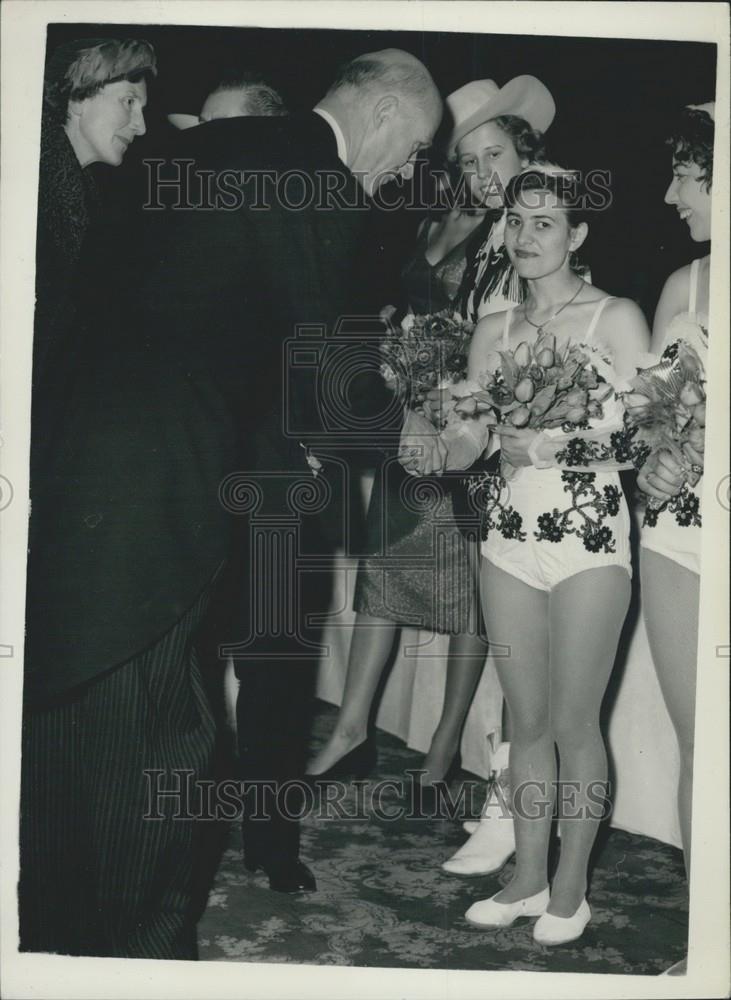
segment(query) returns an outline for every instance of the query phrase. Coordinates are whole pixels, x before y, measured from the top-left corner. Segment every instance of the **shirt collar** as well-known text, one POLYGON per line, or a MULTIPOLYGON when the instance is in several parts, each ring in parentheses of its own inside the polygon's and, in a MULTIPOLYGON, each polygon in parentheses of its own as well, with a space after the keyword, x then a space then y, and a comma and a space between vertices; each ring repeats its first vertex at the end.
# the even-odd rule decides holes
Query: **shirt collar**
POLYGON ((342 163, 347 167, 347 148, 345 138, 341 128, 336 120, 328 111, 323 108, 318 106, 313 109, 315 113, 321 116, 330 126, 334 134, 337 145, 337 154, 342 163))

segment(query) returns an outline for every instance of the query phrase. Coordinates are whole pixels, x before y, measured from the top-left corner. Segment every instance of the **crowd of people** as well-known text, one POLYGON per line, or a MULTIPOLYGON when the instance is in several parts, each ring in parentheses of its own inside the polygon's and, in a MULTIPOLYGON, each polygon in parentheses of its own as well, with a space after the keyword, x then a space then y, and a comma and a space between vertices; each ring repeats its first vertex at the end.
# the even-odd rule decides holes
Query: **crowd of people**
MULTIPOLYGON (((495 873, 515 854, 513 878, 496 896, 472 904, 466 920, 488 929, 535 916, 534 940, 552 946, 579 938, 592 916, 586 898, 590 855, 602 816, 595 799, 607 795, 607 762, 599 717, 638 567, 652 657, 681 750, 679 808, 686 864, 689 858, 702 483, 702 445, 638 455, 627 446, 627 425, 642 407, 628 392, 636 370, 673 359, 681 341, 707 357, 709 255, 695 260, 667 279, 651 331, 638 305, 598 288, 577 256, 592 222, 578 177, 548 159, 547 136, 556 108, 548 88, 534 76, 468 82, 443 100, 423 63, 400 49, 364 54, 347 64, 312 113, 290 115, 271 84, 247 72, 220 82, 195 115, 169 115, 176 130, 163 153, 168 167, 191 161, 200 175, 245 179, 268 172, 288 176, 287 198, 143 211, 111 222, 87 168, 95 162, 117 167, 144 126, 147 90, 157 75, 155 52, 144 40, 85 39, 59 47, 47 60, 40 160, 21 807, 20 933, 22 950, 131 957, 195 958, 197 825, 175 817, 172 796, 162 797, 150 819, 150 774, 167 789, 182 772, 206 779, 223 718, 209 689, 211 672, 222 689, 228 664, 240 778, 262 794, 242 808, 245 865, 265 872, 274 891, 315 891, 315 877, 299 857, 299 825, 278 805, 277 788, 301 777, 303 790, 373 773, 376 757, 368 716, 399 627, 414 625, 450 635, 444 704, 420 778, 424 802, 458 761, 461 728, 492 643, 508 651, 496 663, 505 703, 503 724, 492 740, 491 770, 505 792, 509 814, 484 813, 443 869, 454 874, 495 873), (445 311, 473 322, 468 377, 476 381, 518 347, 549 336, 556 349, 574 343, 595 351, 613 399, 580 428, 543 431, 473 417, 451 436, 425 411, 402 411, 374 364, 349 381, 347 427, 334 425, 327 415, 339 347, 322 340, 316 362, 291 363, 300 327, 334 331, 340 318, 372 316, 366 333, 385 332, 404 317, 445 311), (329 597, 330 556, 347 542, 352 481, 369 462, 376 472, 355 592, 355 620, 342 705, 326 744, 307 760, 319 628, 329 597), (374 302, 361 265, 375 252, 367 205, 389 181, 411 179, 416 161, 431 145, 445 113, 443 184, 463 197, 425 215, 401 275, 401 304, 374 302), (618 474, 634 464, 645 505, 640 567, 632 566, 629 507, 618 474), (578 788, 575 819, 559 821, 560 860, 553 873, 548 862, 557 778, 578 788), (418 508, 407 501, 410 476, 434 482, 439 502, 418 508), (367 449, 352 443, 359 426, 383 432, 383 445, 367 449), (308 182, 325 177, 336 197, 315 204, 308 182), (301 553, 320 558, 320 572, 297 573, 301 553)), ((682 108, 669 141, 673 179, 665 196, 698 244, 710 241, 714 104, 682 108)))

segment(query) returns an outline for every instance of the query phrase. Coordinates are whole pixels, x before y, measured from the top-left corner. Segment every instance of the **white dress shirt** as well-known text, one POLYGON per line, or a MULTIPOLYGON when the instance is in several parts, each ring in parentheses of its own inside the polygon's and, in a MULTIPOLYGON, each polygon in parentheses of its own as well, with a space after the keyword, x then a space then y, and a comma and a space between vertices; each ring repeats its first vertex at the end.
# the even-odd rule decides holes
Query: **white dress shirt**
POLYGON ((342 163, 347 167, 347 148, 345 138, 341 128, 335 118, 326 110, 320 107, 314 107, 314 112, 322 117, 330 126, 335 136, 337 145, 337 154, 342 163))

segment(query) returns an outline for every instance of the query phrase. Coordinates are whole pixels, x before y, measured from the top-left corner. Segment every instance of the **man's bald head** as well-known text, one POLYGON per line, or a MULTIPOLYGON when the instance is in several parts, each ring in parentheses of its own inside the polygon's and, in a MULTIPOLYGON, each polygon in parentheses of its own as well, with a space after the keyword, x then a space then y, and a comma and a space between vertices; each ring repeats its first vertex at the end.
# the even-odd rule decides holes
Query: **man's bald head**
POLYGON ((327 95, 337 94, 346 101, 350 99, 357 100, 362 98, 364 94, 379 95, 391 92, 412 102, 426 112, 438 118, 437 128, 442 114, 442 99, 426 67, 414 55, 398 49, 388 49, 359 56, 341 68, 327 95))
POLYGON ((345 133, 349 165, 370 195, 384 181, 396 175, 409 176, 416 153, 431 143, 442 117, 442 99, 426 67, 412 55, 399 49, 387 49, 357 57, 341 69, 320 106, 332 113, 345 133))

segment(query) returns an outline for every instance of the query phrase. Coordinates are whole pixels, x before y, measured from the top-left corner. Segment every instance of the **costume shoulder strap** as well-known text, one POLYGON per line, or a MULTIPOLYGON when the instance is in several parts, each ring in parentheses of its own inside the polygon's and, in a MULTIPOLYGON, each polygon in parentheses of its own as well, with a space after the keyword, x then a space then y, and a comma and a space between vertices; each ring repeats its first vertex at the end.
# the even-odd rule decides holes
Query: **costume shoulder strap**
POLYGON ((614 299, 614 296, 607 296, 599 301, 591 319, 585 339, 586 343, 590 343, 593 336, 602 313, 608 302, 614 299))
POLYGON ((692 261, 690 269, 688 311, 691 315, 695 315, 697 303, 698 283, 699 268, 701 260, 697 258, 692 261))
POLYGON ((505 319, 503 331, 503 350, 509 350, 509 336, 510 326, 514 310, 514 308, 508 308, 505 313, 505 319))

